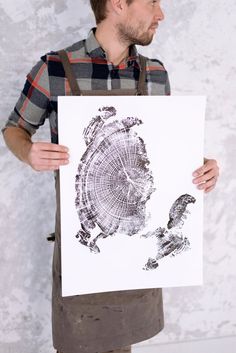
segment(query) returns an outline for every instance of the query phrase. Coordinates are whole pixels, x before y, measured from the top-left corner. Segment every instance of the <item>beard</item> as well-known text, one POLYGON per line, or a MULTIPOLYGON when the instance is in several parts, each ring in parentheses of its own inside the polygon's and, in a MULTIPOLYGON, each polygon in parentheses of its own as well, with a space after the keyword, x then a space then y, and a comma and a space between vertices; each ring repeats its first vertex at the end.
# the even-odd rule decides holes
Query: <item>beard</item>
POLYGON ((135 28, 131 26, 128 24, 119 24, 117 25, 119 40, 120 38, 121 42, 129 45, 137 45, 146 46, 150 44, 152 42, 154 34, 150 34, 147 29, 146 31, 142 30, 144 27, 142 23, 138 23, 140 25, 135 28))

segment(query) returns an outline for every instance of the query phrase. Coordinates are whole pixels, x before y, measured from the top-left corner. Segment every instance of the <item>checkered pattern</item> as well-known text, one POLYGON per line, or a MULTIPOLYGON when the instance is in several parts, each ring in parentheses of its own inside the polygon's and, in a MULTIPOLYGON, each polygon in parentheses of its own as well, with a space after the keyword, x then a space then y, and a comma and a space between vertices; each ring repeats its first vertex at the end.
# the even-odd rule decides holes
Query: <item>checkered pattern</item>
MULTIPOLYGON (((65 73, 57 52, 50 52, 42 57, 27 76, 24 88, 16 105, 7 122, 5 127, 12 126, 23 127, 30 135, 34 134, 39 127, 44 124, 45 119, 49 119, 51 131, 51 136, 52 142, 57 143, 58 139, 57 132, 57 97, 71 94, 67 78, 65 78, 65 73)), ((99 90, 126 89, 135 89, 139 78, 140 68, 138 53, 135 46, 130 47, 130 51, 129 56, 126 61, 117 66, 107 61, 105 53, 98 43, 94 35, 94 30, 91 30, 87 39, 76 43, 66 49, 72 68, 81 90, 97 90, 99 96, 99 90)), ((170 89, 168 75, 163 65, 160 61, 153 59, 147 59, 147 86, 149 95, 170 95, 170 89)))

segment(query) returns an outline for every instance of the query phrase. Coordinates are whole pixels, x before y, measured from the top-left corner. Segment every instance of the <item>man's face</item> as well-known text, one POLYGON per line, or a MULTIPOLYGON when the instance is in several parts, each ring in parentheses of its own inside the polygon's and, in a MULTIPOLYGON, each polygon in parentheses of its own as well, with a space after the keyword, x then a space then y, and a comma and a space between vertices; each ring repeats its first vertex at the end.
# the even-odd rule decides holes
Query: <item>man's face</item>
POLYGON ((160 0, 155 1, 149 0, 134 0, 130 5, 126 7, 126 13, 123 18, 122 22, 117 25, 118 33, 121 41, 129 45, 134 44, 143 45, 141 46, 149 45, 152 41, 154 35, 158 26, 158 22, 164 19, 164 16, 160 6, 160 0))

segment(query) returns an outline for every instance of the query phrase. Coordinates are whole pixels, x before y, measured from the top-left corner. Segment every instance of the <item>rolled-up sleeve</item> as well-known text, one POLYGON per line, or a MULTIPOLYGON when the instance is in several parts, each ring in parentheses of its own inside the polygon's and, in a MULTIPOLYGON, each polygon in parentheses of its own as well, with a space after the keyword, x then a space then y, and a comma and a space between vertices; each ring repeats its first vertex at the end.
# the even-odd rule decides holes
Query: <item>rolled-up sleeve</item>
POLYGON ((32 136, 40 126, 43 125, 45 120, 48 115, 48 109, 50 101, 49 80, 47 62, 47 57, 43 56, 39 62, 33 67, 31 71, 28 75, 23 89, 20 96, 3 129, 3 131, 8 127, 14 126, 22 128, 27 131, 32 136))

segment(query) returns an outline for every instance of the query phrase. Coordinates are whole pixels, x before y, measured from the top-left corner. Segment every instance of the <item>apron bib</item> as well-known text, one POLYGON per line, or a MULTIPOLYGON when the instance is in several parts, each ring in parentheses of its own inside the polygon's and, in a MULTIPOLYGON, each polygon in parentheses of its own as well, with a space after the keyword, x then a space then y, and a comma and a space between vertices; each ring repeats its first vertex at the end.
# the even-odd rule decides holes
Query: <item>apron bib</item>
MULTIPOLYGON (((66 297, 61 297, 61 249, 60 226, 60 213, 59 174, 57 171, 56 178, 56 199, 57 203, 55 239, 53 259, 52 314, 52 321, 53 343, 54 347, 59 351, 65 353, 91 353, 104 352, 133 344, 147 339, 157 334, 163 327, 163 314, 162 289, 150 289, 130 290, 81 295, 66 297)), ((101 96, 113 95, 147 95, 146 74, 146 58, 140 55, 141 70, 137 89, 132 90, 128 89, 81 91, 74 75, 66 53, 65 51, 58 51, 71 89, 72 95, 101 96)))

